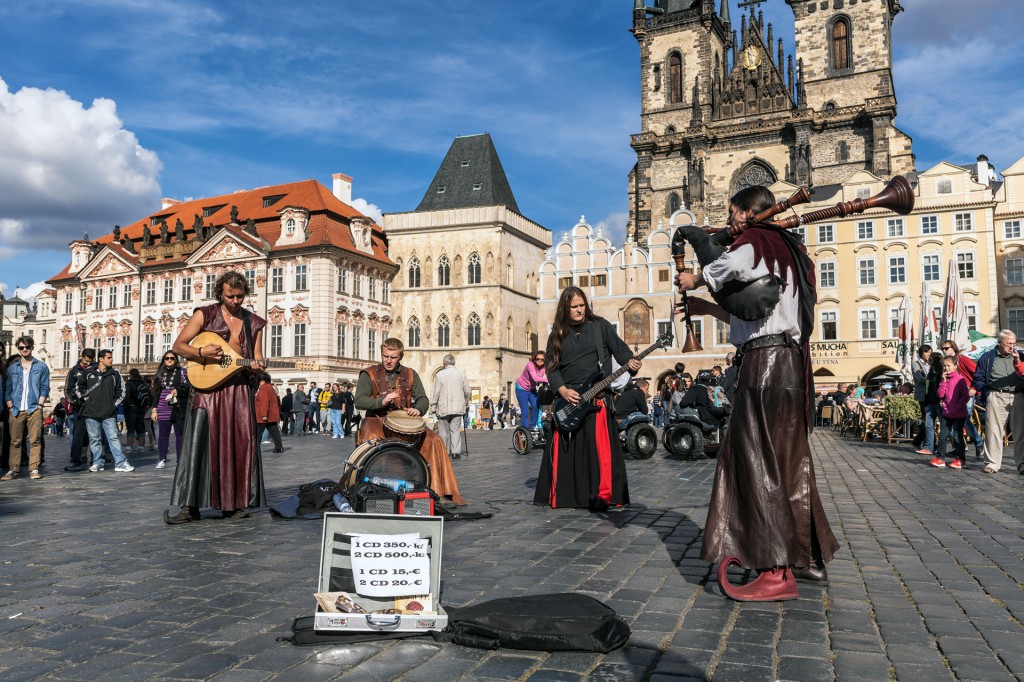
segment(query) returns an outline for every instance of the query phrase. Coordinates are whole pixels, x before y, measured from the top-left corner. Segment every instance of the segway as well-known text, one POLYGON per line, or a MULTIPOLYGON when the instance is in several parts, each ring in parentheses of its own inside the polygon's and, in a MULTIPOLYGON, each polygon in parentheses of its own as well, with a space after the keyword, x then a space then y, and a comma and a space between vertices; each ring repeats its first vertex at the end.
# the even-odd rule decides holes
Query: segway
POLYGON ((522 423, 515 428, 512 435, 513 448, 517 454, 522 455, 528 454, 535 447, 543 447, 550 436, 550 406, 553 401, 553 395, 547 383, 537 383, 537 418, 535 424, 527 425, 522 423))

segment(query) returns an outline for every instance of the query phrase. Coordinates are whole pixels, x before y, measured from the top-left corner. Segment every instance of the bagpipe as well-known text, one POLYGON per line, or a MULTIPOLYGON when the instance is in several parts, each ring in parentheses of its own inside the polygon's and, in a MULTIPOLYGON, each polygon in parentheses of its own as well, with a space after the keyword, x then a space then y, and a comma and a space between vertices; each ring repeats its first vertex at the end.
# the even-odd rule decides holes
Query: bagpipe
MULTIPOLYGON (((871 208, 884 208, 905 216, 912 211, 915 203, 913 188, 904 176, 894 176, 882 191, 873 197, 838 203, 834 206, 800 215, 791 216, 769 223, 783 230, 822 221, 836 219, 863 212, 871 208)), ((728 282, 717 291, 709 291, 715 302, 730 314, 742 320, 751 321, 761 319, 769 315, 780 300, 781 288, 777 279, 769 274, 756 280, 748 282, 733 280, 728 282)), ((677 272, 685 272, 685 247, 690 245, 702 268, 721 256, 734 239, 727 229, 717 229, 710 231, 695 225, 687 225, 678 227, 672 237, 672 253, 677 272)), ((791 196, 754 216, 749 223, 764 222, 796 205, 810 202, 808 188, 802 187, 791 196)), ((686 328, 686 337, 683 348, 684 352, 703 350, 693 333, 685 291, 680 305, 686 328)))

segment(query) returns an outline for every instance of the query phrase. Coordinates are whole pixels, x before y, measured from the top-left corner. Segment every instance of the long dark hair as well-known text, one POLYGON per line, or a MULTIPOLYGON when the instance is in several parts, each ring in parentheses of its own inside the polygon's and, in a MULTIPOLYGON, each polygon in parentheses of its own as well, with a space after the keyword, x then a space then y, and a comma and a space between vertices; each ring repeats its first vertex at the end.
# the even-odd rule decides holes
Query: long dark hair
POLYGON ((178 355, 169 350, 161 356, 160 367, 157 369, 151 385, 152 392, 158 397, 164 383, 178 384, 181 370, 178 355), (174 364, 168 368, 164 362, 164 358, 174 356, 174 364))
POLYGON ((569 311, 572 300, 579 296, 585 303, 585 313, 584 322, 601 319, 593 313, 583 290, 575 286, 568 286, 563 291, 558 302, 551 333, 550 345, 545 364, 547 368, 557 368, 559 363, 561 346, 570 328, 570 320, 569 311))

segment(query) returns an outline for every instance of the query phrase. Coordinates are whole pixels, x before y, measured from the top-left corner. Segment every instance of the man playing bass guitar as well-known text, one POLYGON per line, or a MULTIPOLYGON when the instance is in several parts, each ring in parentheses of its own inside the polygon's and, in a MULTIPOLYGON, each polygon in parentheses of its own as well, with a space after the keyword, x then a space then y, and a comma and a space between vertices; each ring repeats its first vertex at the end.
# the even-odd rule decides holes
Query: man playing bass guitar
MULTIPOLYGON (((599 511, 629 503, 625 465, 614 421, 614 412, 606 397, 594 398, 593 409, 582 418, 582 423, 570 431, 556 424, 542 460, 534 502, 540 506, 586 508, 599 511)), ((551 333, 548 339, 545 366, 551 389, 572 406, 578 405, 583 393, 610 370, 610 356, 634 373, 640 369, 642 363, 618 336, 610 323, 592 313, 583 290, 571 285, 560 296, 551 333)))

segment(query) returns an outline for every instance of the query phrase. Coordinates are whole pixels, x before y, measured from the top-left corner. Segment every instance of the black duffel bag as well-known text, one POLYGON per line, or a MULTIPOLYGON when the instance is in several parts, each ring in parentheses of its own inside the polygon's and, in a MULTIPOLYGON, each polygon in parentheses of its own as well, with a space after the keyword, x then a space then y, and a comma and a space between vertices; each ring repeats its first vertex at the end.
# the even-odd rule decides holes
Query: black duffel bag
POLYGON ((435 638, 474 648, 489 649, 503 648, 542 651, 582 651, 607 653, 624 645, 631 634, 629 626, 607 605, 586 595, 570 593, 560 593, 496 599, 460 608, 447 608, 449 624, 445 632, 436 634, 435 638))

